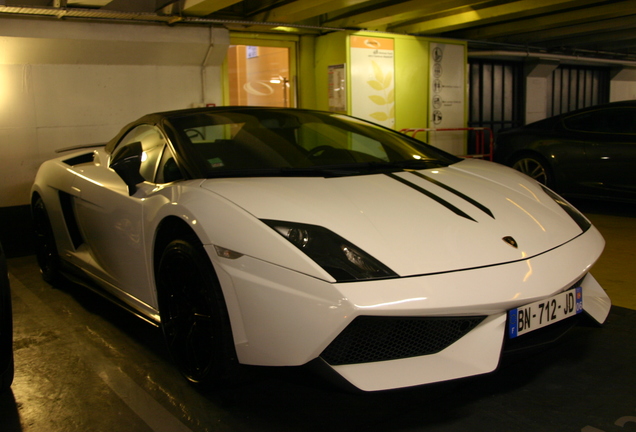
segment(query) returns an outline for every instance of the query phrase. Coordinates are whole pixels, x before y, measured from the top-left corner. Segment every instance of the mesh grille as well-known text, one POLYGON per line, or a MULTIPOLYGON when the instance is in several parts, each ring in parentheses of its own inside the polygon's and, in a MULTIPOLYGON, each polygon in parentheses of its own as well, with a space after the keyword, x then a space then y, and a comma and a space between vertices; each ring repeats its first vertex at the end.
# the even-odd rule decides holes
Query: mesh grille
POLYGON ((322 352, 321 357, 332 366, 382 361, 434 354, 451 345, 473 329, 487 317, 483 316, 428 318, 396 317, 378 317, 362 316, 357 318, 322 352))

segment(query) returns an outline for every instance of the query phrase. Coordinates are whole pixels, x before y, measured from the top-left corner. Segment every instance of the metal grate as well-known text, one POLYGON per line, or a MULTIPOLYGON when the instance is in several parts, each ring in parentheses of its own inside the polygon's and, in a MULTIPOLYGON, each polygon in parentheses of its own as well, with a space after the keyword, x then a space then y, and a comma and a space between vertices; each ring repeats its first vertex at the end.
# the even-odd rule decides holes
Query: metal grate
POLYGON ((578 109, 609 102, 609 93, 610 75, 609 68, 578 67, 576 66, 561 65, 553 71, 551 79, 548 79, 548 98, 549 102, 547 115, 551 116, 569 112, 578 109))
POLYGON ((495 134, 501 129, 521 126, 523 122, 523 68, 519 63, 490 61, 481 59, 469 59, 469 78, 470 82, 469 101, 469 127, 489 127, 495 134))
POLYGON ((357 318, 322 352, 321 357, 331 365, 339 365, 365 363, 399 359, 433 354, 439 352, 454 343, 473 329, 484 320, 486 316, 454 317, 382 317, 362 316, 357 318))

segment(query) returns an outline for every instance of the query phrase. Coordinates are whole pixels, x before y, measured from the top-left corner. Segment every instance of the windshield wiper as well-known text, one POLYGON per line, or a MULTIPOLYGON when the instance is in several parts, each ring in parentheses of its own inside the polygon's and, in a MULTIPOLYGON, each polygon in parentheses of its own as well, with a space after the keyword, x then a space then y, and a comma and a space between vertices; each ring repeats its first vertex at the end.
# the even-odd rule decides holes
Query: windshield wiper
POLYGON ((428 169, 445 167, 450 164, 434 159, 406 159, 408 160, 381 162, 369 162, 365 164, 368 168, 380 170, 387 169, 428 169))
POLYGON ((345 164, 341 165, 329 165, 309 167, 301 167, 297 168, 291 167, 280 168, 281 175, 296 176, 315 176, 334 177, 354 175, 360 173, 360 164, 345 164))
POLYGON ((208 178, 241 177, 275 177, 279 176, 286 177, 340 177, 365 174, 376 172, 415 169, 425 169, 438 168, 448 166, 448 164, 435 160, 418 160, 415 159, 391 162, 377 162, 379 161, 352 163, 323 165, 304 167, 288 167, 223 170, 214 170, 209 173, 208 178))
POLYGON ((359 174, 365 168, 359 164, 351 165, 338 165, 307 167, 300 167, 296 168, 292 167, 268 168, 243 169, 227 170, 215 170, 210 172, 207 177, 210 178, 225 178, 248 177, 337 177, 354 175, 359 174))

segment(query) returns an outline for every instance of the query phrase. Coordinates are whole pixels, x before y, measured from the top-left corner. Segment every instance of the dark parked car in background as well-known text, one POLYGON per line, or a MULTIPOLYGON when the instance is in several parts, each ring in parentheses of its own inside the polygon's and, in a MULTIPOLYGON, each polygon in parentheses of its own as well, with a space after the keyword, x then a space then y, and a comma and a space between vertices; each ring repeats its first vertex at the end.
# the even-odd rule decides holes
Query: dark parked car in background
POLYGON ((0 244, 0 394, 8 389, 13 381, 14 371, 14 366, 12 344, 12 319, 10 291, 5 254, 0 244))
POLYGON ((622 101, 582 109, 552 117, 518 128, 500 132, 495 143, 495 161, 505 164, 525 173, 563 195, 575 197, 589 197, 621 201, 636 201, 636 101, 622 101))

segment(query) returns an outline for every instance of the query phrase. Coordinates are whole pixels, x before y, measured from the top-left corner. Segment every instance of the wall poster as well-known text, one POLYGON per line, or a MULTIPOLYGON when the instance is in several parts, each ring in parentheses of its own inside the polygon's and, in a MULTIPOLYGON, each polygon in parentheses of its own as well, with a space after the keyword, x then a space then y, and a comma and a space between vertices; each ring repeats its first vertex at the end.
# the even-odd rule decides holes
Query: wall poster
MULTIPOLYGON (((431 42, 429 47, 430 57, 430 83, 429 128, 444 129, 465 127, 465 45, 437 43, 431 42)), ((461 131, 454 132, 433 132, 428 135, 428 141, 432 144, 454 154, 464 154, 466 150, 465 132, 461 131)))
POLYGON ((362 36, 350 36, 351 82, 351 114, 356 117, 366 119, 391 128, 395 127, 395 97, 394 88, 395 84, 394 57, 394 40, 390 38, 385 38, 362 36))

